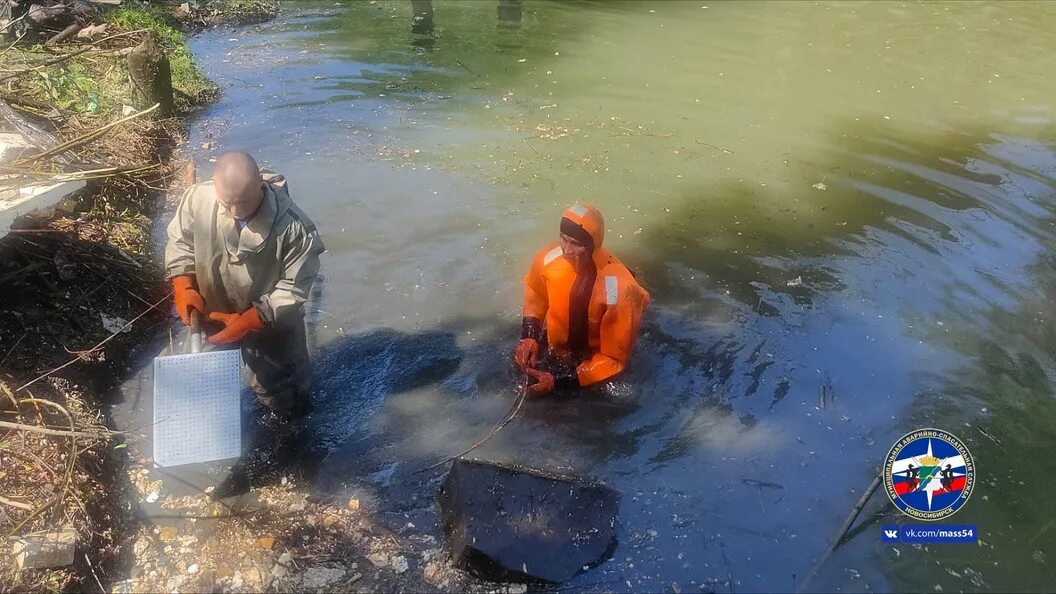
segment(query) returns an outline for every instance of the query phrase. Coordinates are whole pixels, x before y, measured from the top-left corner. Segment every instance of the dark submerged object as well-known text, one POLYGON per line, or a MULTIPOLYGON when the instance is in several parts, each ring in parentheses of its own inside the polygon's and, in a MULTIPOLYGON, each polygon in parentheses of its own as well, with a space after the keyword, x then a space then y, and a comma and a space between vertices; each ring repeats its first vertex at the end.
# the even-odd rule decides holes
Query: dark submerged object
POLYGON ((620 494, 605 485, 573 478, 556 476, 536 470, 503 465, 477 460, 457 459, 454 463, 438 494, 441 525, 451 552, 459 562, 489 579, 539 581, 557 583, 569 580, 586 567, 597 565, 613 550, 616 543, 615 527, 620 494))

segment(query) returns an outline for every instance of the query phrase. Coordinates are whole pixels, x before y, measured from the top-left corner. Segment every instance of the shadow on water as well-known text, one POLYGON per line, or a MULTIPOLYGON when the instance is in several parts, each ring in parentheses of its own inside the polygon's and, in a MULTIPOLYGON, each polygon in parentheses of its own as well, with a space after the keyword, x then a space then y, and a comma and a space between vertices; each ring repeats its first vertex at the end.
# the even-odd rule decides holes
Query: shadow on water
POLYGON ((459 366, 463 355, 451 332, 433 331, 411 334, 388 329, 381 329, 339 340, 323 349, 316 362, 315 407, 327 413, 312 424, 320 446, 329 451, 352 448, 363 440, 371 441, 369 448, 378 448, 378 438, 370 428, 387 400, 400 394, 435 385, 442 385, 459 366))
MULTIPOLYGON (((462 355, 451 333, 439 331, 410 334, 390 329, 379 329, 362 334, 344 337, 320 349, 313 359, 312 415, 289 423, 282 423, 261 414, 255 403, 247 413, 249 424, 244 430, 244 442, 248 443, 248 452, 236 466, 228 483, 217 491, 224 497, 275 482, 288 473, 309 482, 313 481, 325 459, 336 450, 351 449, 372 432, 368 429, 386 400, 402 393, 441 383, 458 367, 462 355)), ((375 435, 367 449, 379 446, 375 435)), ((323 473, 328 481, 332 473, 323 473)), ((366 460, 362 455, 355 460, 366 460)))
MULTIPOLYGON (((420 474, 419 470, 461 451, 480 438, 511 409, 518 376, 509 359, 518 329, 493 325, 470 341, 459 339, 470 328, 481 328, 481 320, 452 320, 438 329, 409 332, 383 328, 345 337, 321 348, 314 358, 313 415, 288 427, 261 421, 259 413, 250 413, 249 450, 225 487, 216 490, 224 495, 275 482, 284 476, 298 476, 323 495, 356 496, 383 516, 412 517, 417 522, 435 523, 433 496, 447 466, 420 474)), ((638 408, 637 399, 627 383, 616 383, 601 388, 528 401, 510 427, 472 455, 495 461, 522 464, 552 471, 567 470, 590 475, 593 468, 611 459, 634 456, 641 434, 620 431, 619 422, 638 408)))
MULTIPOLYGON (((324 451, 323 467, 315 486, 322 492, 347 492, 362 489, 384 499, 383 511, 413 508, 420 496, 431 500, 432 491, 444 469, 418 474, 421 469, 471 446, 508 412, 515 399, 518 376, 509 359, 517 328, 498 326, 478 334, 470 345, 456 339, 472 321, 454 320, 437 329, 412 334, 380 329, 344 339, 326 347, 317 359, 316 412, 311 428, 314 443, 324 451)), ((615 400, 601 389, 572 396, 564 395, 528 400, 510 427, 473 453, 494 460, 550 469, 587 468, 614 455, 630 456, 637 448, 616 430, 616 422, 637 406, 626 393, 615 400)))

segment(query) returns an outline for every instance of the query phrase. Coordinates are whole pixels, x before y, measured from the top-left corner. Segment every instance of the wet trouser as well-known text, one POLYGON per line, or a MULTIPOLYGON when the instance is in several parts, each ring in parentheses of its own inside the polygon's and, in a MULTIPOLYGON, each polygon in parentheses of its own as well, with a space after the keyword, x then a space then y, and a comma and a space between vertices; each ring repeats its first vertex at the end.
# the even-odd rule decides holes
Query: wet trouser
POLYGON ((310 411, 310 365, 305 327, 303 317, 297 316, 295 318, 248 334, 241 343, 241 355, 250 375, 250 384, 260 404, 284 417, 297 417, 310 411))

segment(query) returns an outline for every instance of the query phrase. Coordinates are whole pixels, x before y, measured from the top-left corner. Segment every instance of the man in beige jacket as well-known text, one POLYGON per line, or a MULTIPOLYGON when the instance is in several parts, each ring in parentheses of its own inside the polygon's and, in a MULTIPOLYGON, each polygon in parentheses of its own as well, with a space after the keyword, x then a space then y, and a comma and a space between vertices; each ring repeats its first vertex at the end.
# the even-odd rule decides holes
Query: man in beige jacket
POLYGON ((165 254, 166 275, 173 282, 176 311, 184 323, 189 325, 192 310, 196 310, 224 328, 206 338, 213 344, 239 344, 259 402, 284 418, 302 415, 309 410, 310 372, 303 307, 319 269, 319 256, 325 248, 313 222, 292 202, 284 177, 260 168, 251 156, 243 152, 230 152, 219 157, 212 180, 194 185, 186 191, 167 230, 168 239, 165 254))

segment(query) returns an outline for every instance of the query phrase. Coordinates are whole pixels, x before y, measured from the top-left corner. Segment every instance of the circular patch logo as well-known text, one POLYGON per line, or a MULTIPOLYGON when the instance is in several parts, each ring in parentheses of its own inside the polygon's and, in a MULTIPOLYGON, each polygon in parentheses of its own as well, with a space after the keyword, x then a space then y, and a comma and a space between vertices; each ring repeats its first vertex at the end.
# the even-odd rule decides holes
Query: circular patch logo
POLYGON ((914 431, 905 435, 896 442, 885 459, 884 476, 885 489, 892 503, 904 513, 918 520, 935 521, 947 518, 960 509, 969 498, 974 486, 975 473, 974 462, 968 449, 959 439, 948 432, 938 429, 928 428, 914 431))

